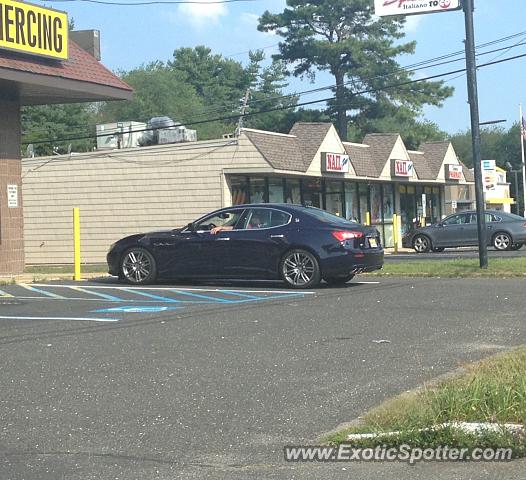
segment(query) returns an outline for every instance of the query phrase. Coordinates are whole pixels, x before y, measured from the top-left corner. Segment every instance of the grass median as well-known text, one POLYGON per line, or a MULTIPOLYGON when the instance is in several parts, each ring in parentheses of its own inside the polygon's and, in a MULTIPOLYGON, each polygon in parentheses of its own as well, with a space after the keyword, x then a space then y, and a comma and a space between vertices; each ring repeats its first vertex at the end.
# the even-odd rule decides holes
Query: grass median
POLYGON ((338 444, 342 443, 369 448, 380 446, 396 447, 404 444, 421 448, 434 448, 446 445, 451 447, 472 449, 477 448, 511 448, 515 457, 526 456, 526 434, 511 433, 504 429, 481 434, 467 433, 454 428, 434 429, 436 425, 452 422, 473 422, 505 424, 509 423, 526 425, 526 377, 524 371, 526 363, 526 349, 525 347, 497 355, 465 367, 465 374, 443 380, 434 385, 393 398, 364 415, 358 425, 335 433, 326 438, 328 442, 338 444), (378 437, 348 441, 349 433, 376 433, 378 437), (394 436, 380 435, 384 432, 400 432, 394 436))
POLYGON ((383 276, 388 276, 435 277, 519 277, 526 277, 526 257, 520 257, 516 258, 509 258, 489 259, 489 264, 487 269, 480 269, 478 259, 429 260, 386 261, 382 270, 381 269, 368 275, 383 276))

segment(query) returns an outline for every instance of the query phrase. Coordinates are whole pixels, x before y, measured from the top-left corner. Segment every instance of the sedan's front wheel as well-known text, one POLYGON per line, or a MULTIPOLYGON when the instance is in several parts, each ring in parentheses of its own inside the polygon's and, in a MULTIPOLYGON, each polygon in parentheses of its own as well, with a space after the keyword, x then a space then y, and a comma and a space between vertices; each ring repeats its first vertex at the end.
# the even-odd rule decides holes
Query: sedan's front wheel
POLYGON ((296 249, 288 252, 282 260, 280 269, 282 278, 289 287, 296 288, 309 288, 317 286, 320 282, 321 276, 319 264, 315 256, 306 250, 296 249))
POLYGON ((414 238, 413 242, 413 246, 414 250, 418 253, 424 253, 428 252, 431 248, 431 244, 430 240, 427 236, 423 235, 418 235, 414 238))
POLYGON ((499 232, 494 236, 493 241, 493 245, 495 249, 501 251, 508 250, 511 248, 512 244, 512 240, 509 234, 508 234, 504 232, 499 232))
POLYGON ((121 262, 121 276, 127 283, 139 285, 152 283, 155 279, 157 275, 157 269, 155 260, 149 251, 143 248, 135 247, 126 251, 123 256, 121 262))

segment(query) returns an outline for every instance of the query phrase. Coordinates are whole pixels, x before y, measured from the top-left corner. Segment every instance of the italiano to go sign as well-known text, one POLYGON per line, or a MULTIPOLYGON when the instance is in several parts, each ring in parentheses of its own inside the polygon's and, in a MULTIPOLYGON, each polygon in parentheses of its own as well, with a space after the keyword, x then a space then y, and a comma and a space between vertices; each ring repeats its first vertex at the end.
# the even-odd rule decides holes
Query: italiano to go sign
POLYGON ((321 160, 322 161, 321 170, 322 172, 343 173, 349 173, 350 169, 350 161, 349 156, 345 154, 329 153, 321 153, 321 160))
POLYGON ((0 49, 8 49, 28 54, 66 60, 68 56, 68 18, 66 13, 26 3, 9 0, 0 0, 0 49))
POLYGON ((375 15, 380 16, 407 15, 442 12, 462 9, 461 0, 375 0, 375 15))

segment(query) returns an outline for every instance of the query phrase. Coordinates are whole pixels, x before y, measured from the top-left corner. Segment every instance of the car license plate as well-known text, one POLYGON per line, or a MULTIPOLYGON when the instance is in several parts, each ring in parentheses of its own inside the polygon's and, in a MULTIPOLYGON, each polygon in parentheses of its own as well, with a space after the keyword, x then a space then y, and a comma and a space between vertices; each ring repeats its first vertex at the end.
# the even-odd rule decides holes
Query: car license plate
POLYGON ((376 238, 369 238, 369 243, 371 248, 376 248, 378 245, 376 238))

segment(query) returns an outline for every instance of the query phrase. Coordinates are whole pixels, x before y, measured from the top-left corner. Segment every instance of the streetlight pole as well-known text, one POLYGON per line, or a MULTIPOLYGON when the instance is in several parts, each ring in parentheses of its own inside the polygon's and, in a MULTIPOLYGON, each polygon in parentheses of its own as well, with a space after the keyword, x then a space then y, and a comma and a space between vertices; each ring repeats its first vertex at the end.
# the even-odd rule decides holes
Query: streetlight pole
POLYGON ((487 269, 488 265, 488 258, 486 236, 486 229, 484 199, 481 166, 481 145, 479 120, 478 97, 475 52, 474 29, 473 15, 474 5, 474 0, 463 0, 463 8, 465 16, 465 25, 466 35, 465 46, 468 96, 470 105, 473 154, 477 219, 478 240, 479 248, 479 263, 481 269, 487 269))

